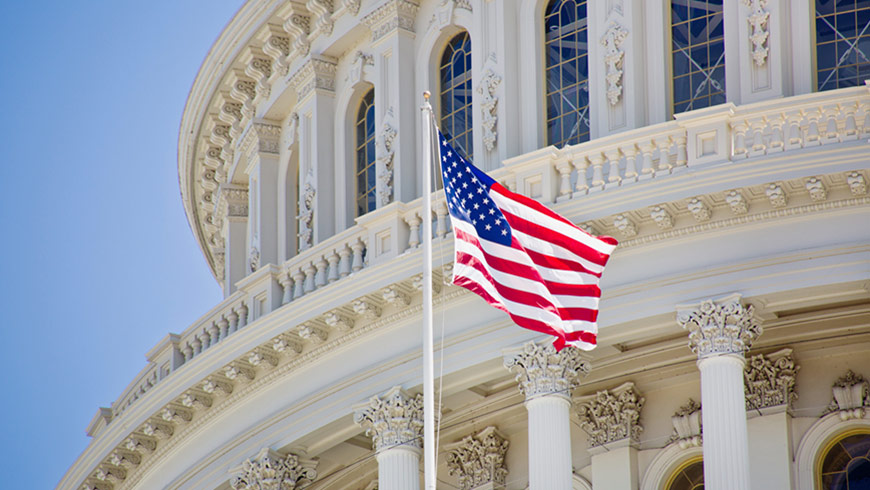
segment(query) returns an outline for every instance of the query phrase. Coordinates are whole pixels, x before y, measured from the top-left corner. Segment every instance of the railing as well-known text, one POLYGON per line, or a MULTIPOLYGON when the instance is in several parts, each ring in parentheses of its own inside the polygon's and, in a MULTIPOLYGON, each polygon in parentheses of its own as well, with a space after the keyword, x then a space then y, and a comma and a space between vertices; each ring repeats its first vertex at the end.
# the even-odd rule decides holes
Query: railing
MULTIPOLYGON (((860 87, 763 102, 739 107, 727 104, 680 115, 673 121, 609 136, 559 150, 550 147, 507 160, 504 166, 491 172, 492 176, 514 190, 548 202, 561 202, 642 180, 662 177, 684 167, 733 162, 761 155, 853 140, 870 135, 870 90, 860 87)), ((358 219, 356 225, 305 250, 279 266, 267 266, 240 282, 239 290, 219 304, 179 335, 171 335, 148 354, 149 364, 136 378, 113 406, 113 416, 117 417, 140 397, 172 372, 266 314, 372 266, 393 259, 421 244, 422 198, 409 203, 393 203, 358 219)), ((451 229, 443 193, 438 192, 433 199, 433 235, 436 240, 448 238, 451 229)), ((316 334, 312 329, 298 328, 293 332, 303 339, 316 334)), ((334 328, 341 320, 326 315, 325 323, 334 328)))

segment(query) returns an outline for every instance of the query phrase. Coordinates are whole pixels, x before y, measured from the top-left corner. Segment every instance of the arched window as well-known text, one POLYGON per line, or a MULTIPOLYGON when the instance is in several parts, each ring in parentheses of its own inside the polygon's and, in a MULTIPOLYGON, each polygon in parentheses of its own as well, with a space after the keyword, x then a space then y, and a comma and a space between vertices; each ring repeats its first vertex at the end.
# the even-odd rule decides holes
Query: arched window
POLYGON ((691 459, 679 467, 672 475, 665 486, 665 490, 704 490, 704 483, 703 459, 691 459))
POLYGON ((376 205, 375 187, 376 189, 375 139, 374 90, 370 89, 361 100, 356 121, 356 199, 357 217, 375 209, 376 205))
POLYGON ((585 0, 551 0, 547 6, 544 17, 546 73, 546 99, 547 143, 558 147, 588 141, 590 134, 588 76, 587 14, 585 0))
POLYGON ((671 5, 672 35, 673 105, 674 114, 724 103, 726 99, 725 94, 725 60, 723 14, 723 0, 711 0, 704 2, 689 0, 672 0, 671 5))
POLYGON ((441 129, 448 138, 449 143, 463 154, 467 160, 471 160, 473 155, 471 63, 471 41, 468 32, 462 32, 453 37, 448 43, 443 53, 440 68, 441 129))
POLYGON ((820 489, 827 490, 853 490, 870 488, 870 432, 850 432, 832 442, 822 454, 819 470, 820 489))
POLYGON ((816 36, 816 87, 820 91, 861 85, 865 79, 870 78, 870 6, 866 1, 852 0, 815 0, 816 36))

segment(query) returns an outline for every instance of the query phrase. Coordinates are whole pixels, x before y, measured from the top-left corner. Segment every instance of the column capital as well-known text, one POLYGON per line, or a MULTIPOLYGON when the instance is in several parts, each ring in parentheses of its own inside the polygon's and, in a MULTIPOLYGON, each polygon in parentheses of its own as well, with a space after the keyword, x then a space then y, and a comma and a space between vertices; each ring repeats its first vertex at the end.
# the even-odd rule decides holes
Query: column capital
POLYGON ((231 481, 231 487, 235 490, 258 490, 262 489, 277 490, 291 490, 304 488, 311 484, 317 477, 316 466, 318 461, 306 459, 292 453, 285 456, 269 448, 263 448, 254 458, 246 460, 241 466, 234 471, 234 476, 231 481))
POLYGON ((744 385, 747 410, 754 410, 771 407, 782 406, 788 409, 799 396, 795 393, 796 375, 801 366, 796 365, 792 356, 792 349, 786 348, 767 355, 759 354, 750 357, 744 370, 744 385))
POLYGON ((588 443, 591 448, 626 439, 631 443, 639 443, 639 438, 643 428, 639 423, 641 411, 646 400, 636 390, 633 382, 627 382, 611 390, 603 390, 591 395, 575 398, 574 402, 580 419, 580 426, 589 436, 588 443))
POLYGON ((415 396, 409 395, 402 387, 395 386, 381 396, 374 396, 366 403, 355 408, 354 421, 366 429, 366 435, 370 436, 374 442, 376 453, 394 446, 403 445, 419 450, 422 446, 423 424, 423 396, 419 394, 415 396))
POLYGON ((447 459, 448 470, 450 474, 459 476, 459 482, 461 490, 469 490, 492 484, 492 488, 504 488, 508 471, 505 465, 505 456, 510 442, 493 426, 489 426, 476 434, 467 436, 460 441, 445 448, 448 452, 447 459))
POLYGON ((734 293, 728 296, 716 299, 710 299, 694 304, 677 306, 677 322, 685 329, 689 331, 689 347, 701 358, 725 354, 736 354, 741 356, 750 348, 751 344, 763 331, 759 319, 755 318, 753 306, 744 306, 741 302, 741 294, 734 293))
POLYGON ((571 390, 579 385, 579 379, 590 371, 589 363, 581 358, 579 349, 568 347, 558 352, 552 344, 537 344, 533 342, 527 342, 522 348, 506 354, 504 358, 504 366, 515 373, 520 392, 524 394, 527 400, 538 395, 556 395, 569 398, 571 390))
POLYGON ((248 190, 246 187, 232 184, 222 184, 219 189, 216 207, 218 220, 223 222, 225 218, 246 218, 248 215, 248 190))
POLYGON ((334 95, 335 89, 335 76, 337 63, 335 59, 326 56, 318 55, 311 55, 291 77, 288 83, 296 89, 298 101, 303 101, 307 99, 309 95, 316 91, 330 95, 334 95))
POLYGON ((400 29, 410 33, 414 33, 414 24, 419 8, 418 2, 413 0, 386 0, 378 7, 362 19, 362 23, 368 26, 372 32, 372 42, 376 42, 391 32, 400 29))

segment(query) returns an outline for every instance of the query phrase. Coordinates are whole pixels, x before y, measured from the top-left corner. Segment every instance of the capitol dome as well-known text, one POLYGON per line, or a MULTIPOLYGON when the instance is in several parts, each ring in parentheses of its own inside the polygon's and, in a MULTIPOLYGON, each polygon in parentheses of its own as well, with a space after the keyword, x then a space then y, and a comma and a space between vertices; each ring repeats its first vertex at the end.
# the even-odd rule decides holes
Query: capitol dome
POLYGON ((421 488, 423 445, 436 444, 438 488, 530 490, 853 489, 870 486, 870 89, 870 7, 865 2, 824 0, 662 1, 614 0, 248 0, 220 33, 193 83, 180 126, 177 162, 181 195, 190 227, 225 298, 191 325, 178 325, 146 353, 147 365, 110 407, 100 407, 86 430, 92 441, 61 479, 58 489, 389 490, 421 488), (454 236, 443 191, 432 193, 437 441, 422 440, 423 157, 426 147, 420 109, 426 89, 431 91, 435 121, 457 149, 506 188, 541 202, 590 233, 620 240, 602 278, 597 349, 556 351, 550 338, 514 325, 507 315, 451 282, 454 236))

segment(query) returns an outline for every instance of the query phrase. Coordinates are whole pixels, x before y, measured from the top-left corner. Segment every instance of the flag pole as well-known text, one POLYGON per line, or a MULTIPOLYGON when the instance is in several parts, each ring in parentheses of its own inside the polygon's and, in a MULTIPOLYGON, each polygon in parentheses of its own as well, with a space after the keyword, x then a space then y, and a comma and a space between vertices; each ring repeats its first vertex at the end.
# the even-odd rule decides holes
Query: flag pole
POLYGON ((423 442, 424 454, 424 490, 436 490, 436 475, 434 385, 432 287, 432 216, 431 211, 432 139, 430 91, 423 91, 424 102, 421 108, 423 135, 423 175, 422 183, 423 209, 422 213, 423 273, 423 368, 424 436, 423 442))

